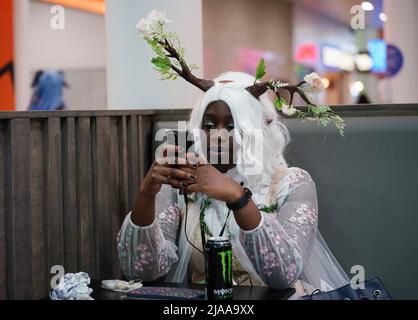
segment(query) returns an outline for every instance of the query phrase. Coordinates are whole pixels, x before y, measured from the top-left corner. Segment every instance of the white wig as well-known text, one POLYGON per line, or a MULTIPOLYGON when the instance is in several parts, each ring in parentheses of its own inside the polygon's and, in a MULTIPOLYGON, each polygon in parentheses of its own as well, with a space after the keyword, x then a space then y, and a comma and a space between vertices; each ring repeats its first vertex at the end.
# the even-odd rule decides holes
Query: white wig
POLYGON ((281 120, 275 109, 274 105, 266 93, 257 99, 250 94, 246 89, 246 87, 253 85, 255 78, 245 73, 239 72, 226 72, 214 80, 215 85, 205 93, 199 102, 192 111, 188 125, 189 130, 201 129, 203 116, 208 106, 213 102, 218 101, 222 101, 228 105, 234 121, 234 138, 242 148, 237 155, 237 168, 239 173, 246 179, 245 183, 251 187, 258 187, 261 183, 269 184, 279 166, 288 166, 282 154, 290 139, 288 130, 281 120), (263 133, 258 137, 262 139, 262 143, 258 143, 254 136, 257 131, 263 133), (257 170, 247 170, 250 168, 260 168, 257 170))

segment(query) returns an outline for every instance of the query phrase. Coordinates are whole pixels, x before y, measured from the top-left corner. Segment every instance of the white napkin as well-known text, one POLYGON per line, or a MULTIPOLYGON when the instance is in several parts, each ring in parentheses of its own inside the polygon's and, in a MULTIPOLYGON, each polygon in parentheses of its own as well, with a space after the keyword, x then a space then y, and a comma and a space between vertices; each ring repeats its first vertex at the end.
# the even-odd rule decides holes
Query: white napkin
POLYGON ((105 289, 113 291, 126 293, 142 287, 143 286, 141 281, 130 281, 128 282, 120 280, 103 280, 101 283, 101 287, 105 289))
POLYGON ((90 284, 90 278, 88 274, 83 272, 78 273, 68 273, 63 276, 60 280, 58 285, 50 294, 51 300, 93 300, 90 295, 94 291, 87 286, 90 284))

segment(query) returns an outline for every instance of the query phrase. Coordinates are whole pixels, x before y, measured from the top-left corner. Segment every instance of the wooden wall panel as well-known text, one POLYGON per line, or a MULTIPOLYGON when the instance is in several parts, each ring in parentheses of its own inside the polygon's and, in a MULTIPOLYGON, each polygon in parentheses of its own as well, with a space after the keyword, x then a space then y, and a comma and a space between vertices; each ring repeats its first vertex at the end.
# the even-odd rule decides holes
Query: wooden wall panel
POLYGON ((8 280, 7 273, 7 261, 8 263, 6 246, 7 245, 6 222, 6 182, 7 178, 6 171, 6 152, 1 152, 6 150, 7 122, 8 121, 0 120, 0 295, 0 299, 6 299, 7 297, 8 280))
POLYGON ((32 225, 32 274, 36 275, 33 279, 32 295, 37 296, 42 296, 49 287, 48 269, 47 262, 47 240, 45 235, 47 234, 46 215, 45 216, 46 195, 44 190, 46 175, 45 161, 44 156, 46 147, 44 143, 45 126, 48 122, 44 119, 31 120, 31 132, 30 136, 31 142, 30 158, 31 168, 31 203, 32 225))
MULTIPOLYGON (((150 111, 114 112, 38 112, 0 113, 0 299, 41 299, 48 294, 52 277, 51 268, 55 265, 63 265, 65 272, 87 272, 92 279, 110 279, 122 277, 117 254, 116 239, 121 223, 132 206, 135 194, 150 164, 152 122, 159 119, 150 111)), ((177 115, 169 113, 170 120, 177 115)), ((184 120, 184 113, 180 113, 180 118, 184 120)))
POLYGON ((9 142, 10 158, 9 166, 10 173, 8 185, 6 188, 6 200, 9 204, 7 207, 7 222, 8 233, 7 237, 8 263, 8 274, 11 284, 9 295, 15 299, 30 299, 32 287, 32 232, 31 228, 32 224, 31 209, 31 165, 29 156, 31 152, 30 133, 30 119, 14 119, 10 121, 9 132, 10 138, 9 142))
POLYGON ((93 179, 92 162, 91 139, 91 122, 89 117, 85 117, 77 119, 77 132, 76 136, 77 150, 76 154, 77 176, 77 208, 79 223, 79 271, 83 271, 89 273, 93 278, 98 276, 95 268, 94 243, 93 239, 94 235, 93 204, 93 179))

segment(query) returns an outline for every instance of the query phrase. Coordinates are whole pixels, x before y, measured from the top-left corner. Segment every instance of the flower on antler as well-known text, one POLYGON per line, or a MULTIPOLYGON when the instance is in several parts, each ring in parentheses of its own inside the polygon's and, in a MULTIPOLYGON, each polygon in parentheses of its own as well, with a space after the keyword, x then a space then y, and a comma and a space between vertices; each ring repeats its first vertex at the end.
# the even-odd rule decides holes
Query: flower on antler
POLYGON ((145 18, 141 19, 137 25, 137 28, 139 32, 148 37, 152 37, 157 34, 161 32, 164 27, 164 25, 170 21, 165 18, 165 14, 162 13, 155 10, 154 10, 145 18))
POLYGON ((179 76, 193 84, 205 92, 214 85, 213 81, 202 79, 200 79, 193 75, 192 71, 198 69, 197 64, 192 64, 188 65, 185 60, 185 50, 181 45, 178 34, 174 32, 169 32, 164 29, 168 21, 163 13, 154 10, 145 18, 140 20, 137 26, 137 28, 151 47, 156 55, 151 61, 155 68, 161 75, 161 80, 175 80, 179 76))
POLYGON ((324 91, 325 90, 325 86, 323 80, 317 73, 313 72, 313 73, 306 75, 304 79, 308 86, 310 91, 314 93, 320 93, 324 91))
POLYGON ((247 89, 254 97, 258 98, 268 90, 273 90, 277 97, 274 103, 277 110, 287 116, 291 116, 295 115, 302 120, 314 121, 325 126, 332 122, 338 130, 341 136, 344 136, 344 132, 345 124, 342 118, 336 114, 329 106, 323 105, 319 105, 319 106, 312 102, 307 93, 317 93, 321 92, 325 89, 323 81, 316 72, 306 75, 303 81, 295 85, 279 81, 273 80, 265 82, 258 82, 266 74, 265 69, 265 64, 264 59, 261 59, 257 68, 254 85, 247 88, 247 89), (296 93, 303 99, 307 106, 307 111, 303 111, 293 106, 294 97, 296 93), (290 95, 290 103, 288 104, 280 94, 282 90, 288 91, 290 95))

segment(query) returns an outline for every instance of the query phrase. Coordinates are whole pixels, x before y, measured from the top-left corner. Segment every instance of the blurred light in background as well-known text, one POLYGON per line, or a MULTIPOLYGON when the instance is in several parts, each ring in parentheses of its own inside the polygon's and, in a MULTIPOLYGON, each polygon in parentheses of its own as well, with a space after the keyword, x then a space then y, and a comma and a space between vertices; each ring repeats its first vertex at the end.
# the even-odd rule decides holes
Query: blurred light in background
POLYGON ((325 78, 322 78, 322 81, 326 90, 328 87, 329 89, 330 83, 329 79, 325 78))
POLYGON ((368 42, 368 50, 372 59, 373 63, 372 72, 375 73, 385 73, 387 70, 387 46, 386 42, 382 39, 370 39, 368 42))
POLYGON ((368 72, 372 70, 373 66, 373 61, 371 57, 368 53, 360 53, 355 57, 355 61, 357 68, 360 72, 368 72))
POLYGON ((294 58, 295 62, 300 63, 317 63, 319 58, 318 47, 315 43, 306 43, 297 47, 296 52, 294 58))
POLYGON ((38 0, 38 1, 55 4, 75 9, 103 15, 105 14, 105 1, 103 0, 38 0))
POLYGON ((372 11, 374 10, 374 6, 371 2, 365 1, 361 4, 362 9, 365 11, 372 11))
POLYGON ((382 12, 382 13, 379 14, 379 18, 382 22, 386 22, 387 20, 388 19, 386 14, 382 12))
POLYGON ((351 94, 353 97, 357 97, 365 88, 364 83, 361 81, 355 81, 351 87, 351 94))
POLYGON ((325 66, 346 71, 354 71, 355 67, 354 59, 352 54, 343 51, 339 49, 327 46, 322 47, 322 62, 325 66))

